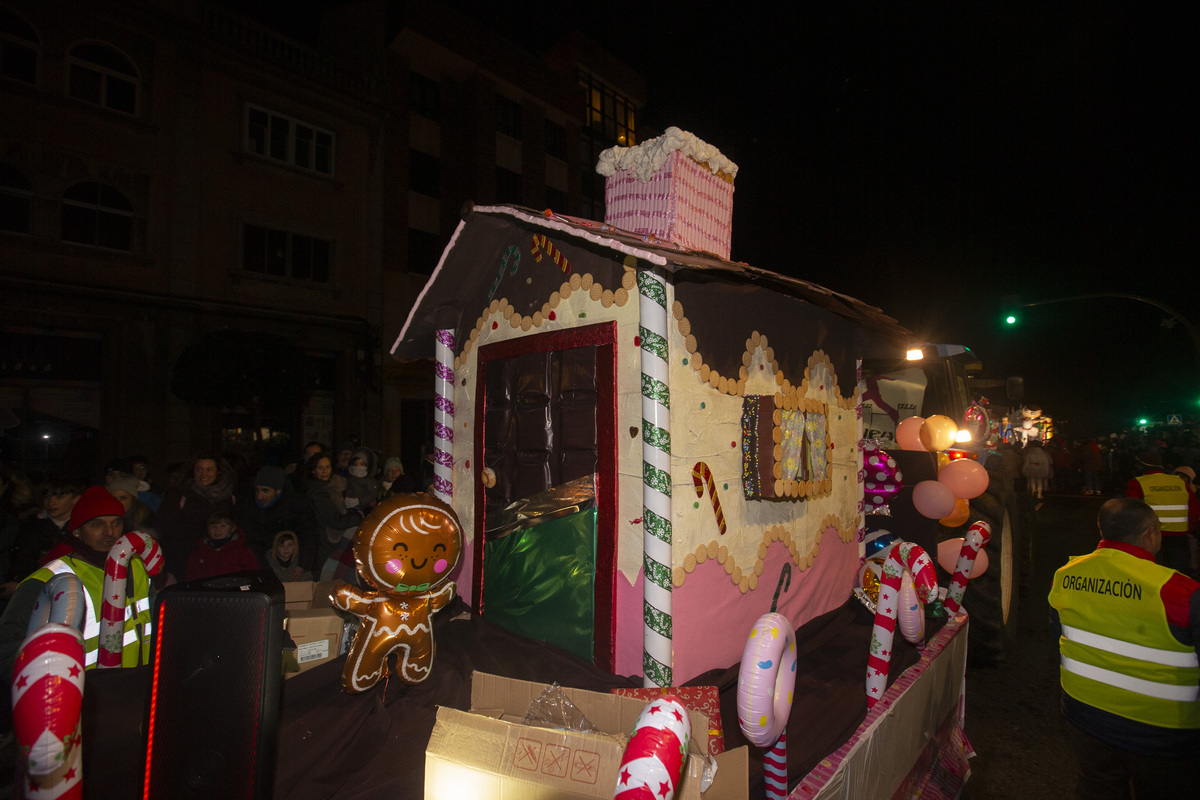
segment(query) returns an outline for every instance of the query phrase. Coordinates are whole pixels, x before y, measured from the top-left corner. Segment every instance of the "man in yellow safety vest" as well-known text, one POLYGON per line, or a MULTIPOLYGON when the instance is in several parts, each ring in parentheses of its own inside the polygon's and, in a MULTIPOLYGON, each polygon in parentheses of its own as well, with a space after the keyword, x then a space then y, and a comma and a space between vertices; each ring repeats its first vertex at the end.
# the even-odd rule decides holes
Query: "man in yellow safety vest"
POLYGON ((1156 559, 1159 564, 1176 570, 1187 571, 1190 559, 1189 537, 1200 523, 1200 502, 1195 495, 1188 491, 1186 482, 1179 474, 1168 474, 1164 472, 1161 457, 1153 451, 1140 454, 1135 458, 1143 473, 1128 482, 1125 496, 1144 499, 1154 510, 1160 520, 1162 532, 1162 547, 1156 559))
POLYGON ((1078 798, 1129 798, 1131 786, 1135 797, 1194 797, 1197 790, 1196 759, 1200 744, 1200 583, 1153 561, 1163 539, 1158 515, 1146 502, 1132 497, 1106 501, 1097 516, 1102 539, 1094 552, 1071 560, 1055 573, 1049 597, 1052 628, 1059 634, 1062 707, 1071 744, 1079 763, 1078 798))

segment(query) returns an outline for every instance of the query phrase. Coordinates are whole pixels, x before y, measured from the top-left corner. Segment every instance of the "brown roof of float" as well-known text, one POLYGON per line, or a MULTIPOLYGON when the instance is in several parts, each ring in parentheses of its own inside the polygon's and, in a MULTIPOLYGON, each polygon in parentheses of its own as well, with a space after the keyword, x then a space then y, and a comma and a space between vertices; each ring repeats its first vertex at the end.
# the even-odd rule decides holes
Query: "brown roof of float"
MULTIPOLYGON (((880 310, 855 298, 814 283, 739 262, 728 261, 710 253, 693 251, 675 243, 641 235, 599 222, 511 205, 476 206, 468 203, 463 209, 462 220, 468 224, 473 216, 509 217, 519 222, 581 239, 650 262, 672 273, 693 271, 731 282, 757 286, 804 301, 897 340, 912 341, 916 337, 897 321, 880 310)), ((459 231, 456 231, 430 279, 414 304, 392 350, 396 354, 428 292, 439 276, 441 266, 455 246, 459 231)))

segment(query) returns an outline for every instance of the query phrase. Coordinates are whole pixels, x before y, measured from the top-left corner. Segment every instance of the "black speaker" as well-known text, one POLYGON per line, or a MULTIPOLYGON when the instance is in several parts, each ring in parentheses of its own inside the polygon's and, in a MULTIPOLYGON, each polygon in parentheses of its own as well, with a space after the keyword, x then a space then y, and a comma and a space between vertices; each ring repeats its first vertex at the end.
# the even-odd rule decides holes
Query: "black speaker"
POLYGON ((145 800, 197 798, 271 798, 274 778, 277 729, 281 687, 284 587, 271 572, 244 572, 172 586, 159 593, 156 603, 155 654, 150 703, 144 791, 145 800))

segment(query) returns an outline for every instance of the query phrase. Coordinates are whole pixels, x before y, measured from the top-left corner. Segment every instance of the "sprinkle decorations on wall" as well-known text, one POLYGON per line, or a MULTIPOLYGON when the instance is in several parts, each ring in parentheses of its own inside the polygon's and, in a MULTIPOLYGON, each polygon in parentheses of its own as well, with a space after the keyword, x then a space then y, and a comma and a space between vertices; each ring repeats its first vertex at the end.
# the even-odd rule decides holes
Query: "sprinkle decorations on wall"
POLYGON ((697 497, 703 497, 705 488, 707 488, 719 531, 722 535, 726 533, 726 523, 711 470, 705 462, 701 461, 696 463, 693 469, 693 480, 697 497))
POLYGON ((644 634, 643 665, 645 686, 669 687, 672 683, 672 650, 671 569, 672 557, 670 408, 667 334, 666 285, 661 277, 649 271, 637 273, 639 297, 643 434, 643 506, 644 634))

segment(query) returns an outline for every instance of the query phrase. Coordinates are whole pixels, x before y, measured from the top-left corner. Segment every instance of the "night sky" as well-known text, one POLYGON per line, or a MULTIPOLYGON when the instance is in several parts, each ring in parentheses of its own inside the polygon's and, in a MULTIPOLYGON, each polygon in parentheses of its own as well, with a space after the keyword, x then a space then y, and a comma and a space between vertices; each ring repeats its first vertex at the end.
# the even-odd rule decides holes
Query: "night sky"
POLYGON ((538 2, 509 4, 459 0, 453 3, 536 55, 576 27, 647 76, 649 98, 642 119, 658 130, 674 124, 715 145, 741 166, 736 183, 732 258, 813 281, 878 306, 927 341, 967 344, 982 358, 986 377, 1024 376, 1027 402, 1039 404, 1071 435, 1122 430, 1144 415, 1200 417, 1200 353, 1184 326, 1151 305, 1128 299, 1086 299, 1024 309, 1015 328, 1000 322, 1006 305, 1106 293, 1136 294, 1167 304, 1197 325, 1196 146, 1197 72, 1188 26, 1175 8, 1111 3, 839 3, 738 14, 727 8, 645 2, 615 5, 538 2))

